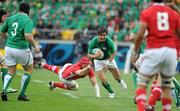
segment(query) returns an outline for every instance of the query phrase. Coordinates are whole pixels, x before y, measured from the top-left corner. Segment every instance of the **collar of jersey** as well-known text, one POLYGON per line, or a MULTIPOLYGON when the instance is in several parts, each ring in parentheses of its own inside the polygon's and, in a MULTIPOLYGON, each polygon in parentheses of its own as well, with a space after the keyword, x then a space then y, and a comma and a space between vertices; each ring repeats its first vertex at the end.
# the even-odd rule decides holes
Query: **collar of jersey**
POLYGON ((164 6, 166 4, 162 3, 153 3, 153 5, 157 5, 164 6))
POLYGON ((25 13, 22 13, 18 12, 18 14, 23 15, 29 16, 25 13))

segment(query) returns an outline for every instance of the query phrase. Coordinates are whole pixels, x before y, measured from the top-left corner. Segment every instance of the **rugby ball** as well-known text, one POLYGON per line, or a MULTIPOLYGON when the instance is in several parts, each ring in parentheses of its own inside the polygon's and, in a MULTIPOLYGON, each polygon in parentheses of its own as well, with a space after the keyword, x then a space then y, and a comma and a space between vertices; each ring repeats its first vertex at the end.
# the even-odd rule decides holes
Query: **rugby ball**
POLYGON ((99 50, 101 52, 101 56, 97 58, 100 59, 104 57, 104 54, 102 50, 98 48, 94 48, 92 51, 92 54, 96 54, 99 50))

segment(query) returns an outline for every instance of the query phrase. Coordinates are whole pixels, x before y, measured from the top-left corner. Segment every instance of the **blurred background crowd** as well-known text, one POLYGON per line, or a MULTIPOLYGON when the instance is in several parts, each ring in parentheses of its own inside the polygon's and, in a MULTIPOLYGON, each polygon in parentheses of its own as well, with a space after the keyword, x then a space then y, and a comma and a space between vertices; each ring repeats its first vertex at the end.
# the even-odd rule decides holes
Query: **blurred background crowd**
MULTIPOLYGON (((135 25, 139 17, 140 11, 143 7, 146 7, 151 0, 35 0, 37 1, 31 0, 27 0, 31 5, 31 11, 30 16, 34 23, 34 28, 33 32, 34 36, 40 39, 48 39, 71 40, 78 40, 85 41, 92 38, 96 33, 97 27, 102 26, 108 26, 108 34, 110 37, 119 41, 127 41, 130 31, 135 25)), ((4 8, 8 11, 10 15, 16 13, 18 9, 18 5, 21 0, 1 0, 0 7, 4 8)))

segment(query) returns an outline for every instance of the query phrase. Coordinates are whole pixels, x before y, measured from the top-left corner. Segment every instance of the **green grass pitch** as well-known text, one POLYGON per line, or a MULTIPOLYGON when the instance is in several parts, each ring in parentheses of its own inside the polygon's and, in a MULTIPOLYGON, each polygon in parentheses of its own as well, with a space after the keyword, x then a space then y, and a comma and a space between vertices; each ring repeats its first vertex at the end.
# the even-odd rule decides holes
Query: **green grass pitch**
MULTIPOLYGON (((0 111, 136 111, 136 107, 134 103, 133 102, 133 98, 135 90, 133 85, 132 83, 132 79, 130 74, 126 75, 122 75, 123 79, 127 82, 128 86, 128 90, 123 90, 119 85, 113 78, 111 74, 108 71, 106 74, 107 79, 111 85, 115 93, 115 98, 111 99, 112 98, 108 98, 108 94, 106 90, 102 87, 102 85, 98 81, 100 88, 102 98, 96 98, 95 95, 94 89, 91 84, 88 78, 88 77, 81 79, 78 80, 79 85, 79 89, 76 91, 67 91, 60 89, 56 89, 53 91, 49 90, 47 85, 49 81, 59 81, 58 76, 48 71, 42 70, 35 70, 32 76, 32 78, 27 91, 27 96, 31 99, 29 102, 25 102, 19 101, 17 99, 18 93, 12 94, 8 94, 9 101, 8 102, 4 102, 0 101, 0 111)), ((14 78, 11 84, 11 87, 16 88, 19 90, 20 86, 20 81, 22 72, 20 71, 19 71, 14 78)), ((176 107, 174 103, 173 102, 172 111, 180 111, 176 107)), ((157 111, 161 111, 161 106, 159 101, 158 104, 156 108, 157 111)), ((180 80, 180 74, 176 77, 180 80)), ((2 90, 2 84, 0 81, 0 87, 2 90)))

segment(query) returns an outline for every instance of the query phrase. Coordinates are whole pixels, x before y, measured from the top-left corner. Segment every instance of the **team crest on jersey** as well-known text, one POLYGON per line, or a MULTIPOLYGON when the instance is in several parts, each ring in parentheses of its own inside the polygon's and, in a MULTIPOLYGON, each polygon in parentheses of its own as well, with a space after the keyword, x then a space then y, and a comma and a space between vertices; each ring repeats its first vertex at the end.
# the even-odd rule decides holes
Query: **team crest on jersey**
POLYGON ((106 47, 102 47, 102 50, 106 50, 106 47))

